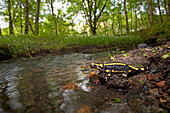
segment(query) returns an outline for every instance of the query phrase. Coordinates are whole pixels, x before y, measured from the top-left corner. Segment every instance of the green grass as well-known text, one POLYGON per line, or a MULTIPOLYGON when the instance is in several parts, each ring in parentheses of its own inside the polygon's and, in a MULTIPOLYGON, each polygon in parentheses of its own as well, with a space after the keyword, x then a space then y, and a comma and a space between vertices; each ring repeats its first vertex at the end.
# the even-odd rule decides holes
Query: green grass
MULTIPOLYGON (((47 50, 50 52, 55 51, 59 51, 64 48, 66 50, 73 47, 96 47, 98 48, 103 47, 113 47, 125 45, 128 47, 130 46, 137 45, 137 44, 142 42, 142 41, 139 37, 135 36, 63 36, 49 35, 33 36, 27 35, 24 35, 20 36, 6 36, 0 37, 0 46, 2 46, 2 45, 9 48, 9 51, 12 56, 13 57, 17 57, 23 55, 30 56, 35 53, 39 52, 43 50, 47 50)), ((4 53, 3 49, 1 48, 0 54, 4 53)))

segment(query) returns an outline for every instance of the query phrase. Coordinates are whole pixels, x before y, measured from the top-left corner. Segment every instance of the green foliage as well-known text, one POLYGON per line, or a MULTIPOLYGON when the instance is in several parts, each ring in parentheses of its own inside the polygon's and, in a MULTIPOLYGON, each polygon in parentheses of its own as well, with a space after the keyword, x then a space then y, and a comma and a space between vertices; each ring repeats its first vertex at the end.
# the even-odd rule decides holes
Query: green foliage
POLYGON ((161 57, 165 59, 168 58, 170 55, 170 53, 168 53, 164 55, 161 57))
POLYGON ((164 43, 168 40, 170 39, 169 36, 170 38, 170 28, 169 30, 170 25, 170 21, 168 20, 167 20, 163 22, 155 25, 151 27, 146 29, 147 30, 141 30, 140 33, 141 38, 143 39, 145 43, 150 44, 155 44, 159 45, 164 43))
POLYGON ((125 46, 129 47, 130 45, 132 46, 141 42, 141 40, 139 37, 125 36, 120 37, 116 36, 77 36, 79 35, 71 36, 48 35, 34 36, 26 35, 23 35, 19 36, 6 36, 0 37, 0 45, 6 45, 8 46, 10 51, 9 53, 12 54, 13 57, 15 57, 23 55, 29 56, 29 57, 34 54, 40 52, 44 50, 51 52, 55 51, 53 52, 58 51, 63 48, 68 49, 72 48, 73 47, 87 47, 85 48, 94 47, 100 48, 105 47, 107 48, 112 47, 125 46))

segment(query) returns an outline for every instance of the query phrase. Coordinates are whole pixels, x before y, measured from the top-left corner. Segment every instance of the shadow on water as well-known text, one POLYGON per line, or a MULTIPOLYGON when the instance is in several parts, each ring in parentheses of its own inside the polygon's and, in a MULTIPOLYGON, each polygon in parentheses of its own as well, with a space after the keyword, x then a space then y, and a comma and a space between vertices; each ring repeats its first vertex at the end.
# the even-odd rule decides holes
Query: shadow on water
POLYGON ((108 53, 104 52, 102 53, 88 54, 84 54, 80 53, 63 55, 57 56, 52 56, 37 58, 28 61, 18 60, 14 62, 10 63, 1 63, 0 66, 0 112, 3 113, 9 112, 20 113, 26 112, 27 113, 49 113, 53 112, 60 113, 64 112, 67 113, 72 113, 79 112, 78 110, 84 105, 89 106, 92 112, 103 112, 122 111, 127 110, 127 112, 131 112, 131 108, 127 104, 126 102, 122 103, 110 103, 112 98, 123 98, 123 94, 122 96, 121 93, 117 92, 112 89, 108 90, 105 86, 90 86, 88 82, 88 74, 81 73, 81 66, 85 64, 89 64, 93 59, 100 59, 108 55, 108 53), (78 88, 74 90, 73 89, 69 90, 66 89, 61 92, 60 89, 66 84, 71 82, 76 83, 78 88))

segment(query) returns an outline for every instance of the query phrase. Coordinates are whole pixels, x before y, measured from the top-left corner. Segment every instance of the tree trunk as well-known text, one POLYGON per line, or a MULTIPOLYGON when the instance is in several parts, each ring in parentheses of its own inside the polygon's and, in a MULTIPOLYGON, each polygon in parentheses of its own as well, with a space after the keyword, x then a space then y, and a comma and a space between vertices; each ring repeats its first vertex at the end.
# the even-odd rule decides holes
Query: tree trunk
POLYGON ((168 20, 170 17, 170 0, 167 0, 168 2, 167 1, 168 5, 168 20))
POLYGON ((35 17, 35 31, 38 36, 39 33, 39 14, 40 4, 41 0, 37 0, 36 8, 35 17))
POLYGON ((158 7, 160 18, 161 22, 163 22, 162 14, 160 9, 160 5, 159 0, 157 0, 158 7))
POLYGON ((0 28, 0 36, 2 36, 1 27, 0 28))
POLYGON ((29 10, 28 7, 29 9, 29 4, 28 0, 25 0, 25 34, 28 34, 29 26, 29 10))
POLYGON ((30 21, 29 20, 29 24, 32 34, 35 34, 32 26, 30 21))
POLYGON ((13 35, 14 34, 13 29, 13 23, 11 13, 11 2, 12 1, 8 0, 8 6, 9 18, 9 27, 10 35, 13 35))
POLYGON ((136 13, 137 11, 135 9, 134 13, 135 11, 135 33, 137 30, 137 14, 136 13))
POLYGON ((51 6, 51 12, 52 16, 55 26, 55 33, 57 36, 58 32, 57 27, 57 23, 55 17, 53 5, 53 1, 52 3, 53 0, 51 0, 51 4, 50 2, 51 6))
POLYGON ((129 30, 128 19, 126 8, 126 0, 124 0, 124 8, 126 21, 126 30, 127 34, 129 34, 129 30))
POLYGON ((166 7, 167 3, 166 5, 166 0, 164 0, 164 7, 167 17, 168 20, 168 16, 167 5, 166 7))
POLYGON ((132 16, 133 12, 132 9, 133 11, 132 4, 132 0, 131 1, 131 32, 132 34, 132 30, 133 22, 132 24, 133 20, 133 14, 132 16))
POLYGON ((120 24, 121 34, 122 36, 122 16, 120 14, 120 24))
POLYGON ((142 29, 144 27, 143 16, 142 15, 142 11, 140 11, 141 21, 142 25, 142 29))
POLYGON ((105 7, 106 7, 106 5, 108 1, 109 0, 105 0, 104 4, 100 7, 102 9, 99 9, 99 4, 100 6, 102 2, 100 0, 98 4, 97 1, 98 0, 82 0, 82 8, 83 8, 86 20, 87 23, 90 28, 91 33, 92 35, 96 35, 97 25, 97 23, 103 12, 105 7), (98 11, 100 12, 97 12, 98 11))
POLYGON ((23 32, 23 28, 22 23, 22 17, 21 19, 22 15, 22 0, 20 0, 20 21, 21 33, 22 36, 23 32))
POLYGON ((119 28, 118 32, 120 35, 121 31, 121 25, 120 18, 120 14, 118 12, 118 20, 119 28))
POLYGON ((152 5, 152 0, 148 0, 149 13, 149 16, 150 26, 154 25, 153 24, 153 18, 152 5))
POLYGON ((113 35, 115 35, 114 26, 114 16, 113 18, 112 21, 113 19, 112 24, 112 31, 113 35))

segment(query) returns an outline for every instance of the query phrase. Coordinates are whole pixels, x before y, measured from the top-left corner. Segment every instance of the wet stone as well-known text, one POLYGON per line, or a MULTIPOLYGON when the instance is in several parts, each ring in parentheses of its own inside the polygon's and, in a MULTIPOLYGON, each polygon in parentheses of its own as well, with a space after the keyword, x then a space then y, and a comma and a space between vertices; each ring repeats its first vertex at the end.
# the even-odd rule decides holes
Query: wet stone
POLYGON ((124 89, 128 88, 130 85, 128 80, 124 79, 123 80, 121 75, 112 75, 107 82, 107 87, 110 88, 124 89))

